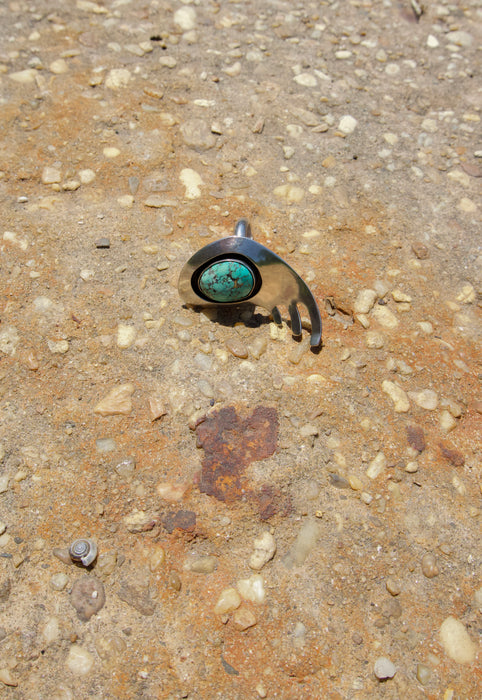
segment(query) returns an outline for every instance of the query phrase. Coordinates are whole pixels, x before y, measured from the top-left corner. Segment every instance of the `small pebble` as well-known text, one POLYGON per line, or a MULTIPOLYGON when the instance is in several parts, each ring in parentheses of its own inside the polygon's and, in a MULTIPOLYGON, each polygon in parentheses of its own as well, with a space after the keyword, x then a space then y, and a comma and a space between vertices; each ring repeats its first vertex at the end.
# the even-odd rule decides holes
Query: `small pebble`
POLYGON ((237 609, 241 604, 241 598, 238 592, 235 588, 226 588, 220 594, 214 608, 214 612, 219 615, 227 614, 237 609))
POLYGON ((62 188, 64 191, 68 191, 72 192, 78 190, 81 185, 80 181, 72 179, 67 181, 62 184, 62 188))
POLYGON ((185 32, 191 31, 195 28, 196 24, 196 10, 190 6, 185 6, 175 11, 173 18, 174 22, 179 28, 185 32))
POLYGON ((119 415, 129 415, 132 410, 132 404, 131 397, 134 392, 134 385, 130 383, 126 383, 116 387, 110 391, 108 395, 97 404, 94 409, 94 413, 104 416, 119 415))
POLYGON ((439 417, 439 421, 440 427, 443 432, 448 433, 455 429, 457 426, 457 421, 451 413, 447 410, 443 410, 439 417))
POLYGON ((105 147, 103 150, 103 155, 107 158, 115 158, 119 156, 120 155, 120 151, 121 150, 116 147, 105 147))
POLYGON ((117 337, 116 342, 117 346, 121 349, 125 349, 129 348, 134 344, 137 334, 137 332, 134 326, 123 324, 119 324, 117 330, 117 337))
POLYGON ((358 123, 356 119, 350 115, 346 115, 341 118, 339 123, 338 128, 342 133, 347 135, 353 133, 358 123))
POLYGON ((398 596, 401 592, 401 586, 399 581, 395 579, 389 577, 386 581, 386 588, 389 593, 393 596, 398 596))
POLYGON ((216 143, 216 138, 213 134, 207 122, 201 119, 191 119, 182 124, 180 131, 185 144, 199 152, 202 152, 210 149, 214 147, 216 143))
POLYGON ((415 461, 411 461, 407 463, 405 467, 405 471, 408 473, 416 473, 418 470, 418 463, 415 461))
POLYGON ((407 394, 399 385, 385 379, 382 384, 382 390, 392 399, 394 406, 394 411, 398 413, 407 413, 410 409, 410 403, 407 394))
POLYGON ((60 591, 64 590, 68 582, 68 576, 64 573, 58 573, 53 575, 52 575, 50 579, 50 583, 51 587, 55 590, 60 591))
POLYGON ((149 396, 148 398, 149 416, 152 423, 167 414, 167 409, 165 408, 164 397, 158 394, 149 396))
POLYGON ((43 639, 47 645, 51 644, 57 641, 60 635, 60 627, 59 620, 56 616, 52 616, 47 619, 44 625, 41 632, 43 639))
POLYGON ((288 204, 292 204, 301 202, 306 192, 301 188, 291 184, 285 184, 277 187, 272 191, 276 196, 285 199, 288 204))
POLYGON ((255 625, 256 625, 257 620, 255 615, 250 609, 243 607, 238 608, 234 613, 233 618, 233 624, 238 630, 243 631, 255 625))
POLYGON ((44 184, 53 184, 60 183, 62 178, 60 170, 56 168, 47 166, 42 170, 41 181, 44 184))
POLYGON ((136 461, 132 458, 127 458, 117 464, 114 468, 118 475, 126 479, 132 479, 136 468, 136 461))
POLYGON ((93 183, 92 182, 96 179, 96 175, 94 171, 90 169, 84 169, 78 172, 80 183, 86 185, 93 183))
POLYGON ((204 183, 201 177, 196 171, 186 168, 181 171, 179 178, 184 186, 185 188, 185 198, 189 200, 199 198, 201 195, 200 186, 204 183))
POLYGON ((417 664, 416 676, 418 681, 423 685, 426 685, 429 681, 432 673, 432 669, 428 666, 424 664, 417 664))
POLYGON ((165 561, 165 551, 163 547, 159 545, 157 545, 154 550, 151 554, 149 560, 149 568, 151 572, 155 572, 159 570, 165 561))
POLYGON ((319 435, 319 429, 316 425, 310 424, 304 424, 300 429, 299 433, 301 437, 306 438, 311 437, 315 437, 319 435))
POLYGON ((443 622, 440 629, 440 640, 444 649, 448 656, 458 663, 463 664, 471 664, 475 660, 477 652, 477 646, 472 640, 464 624, 453 616, 449 616, 443 622))
POLYGON ((18 681, 14 677, 11 672, 8 668, 0 668, 0 682, 6 686, 13 687, 18 687, 18 681))
POLYGON ((256 691, 259 697, 263 699, 267 697, 267 692, 263 684, 261 682, 259 683, 258 683, 256 687, 256 691))
POLYGON ((370 479, 374 479, 378 477, 384 470, 387 464, 387 460, 385 456, 381 451, 375 457, 369 464, 366 474, 370 479))
POLYGON ((119 197, 117 199, 118 204, 123 208, 128 209, 132 207, 134 202, 134 198, 131 194, 127 194, 119 197))
POLYGON ((277 548, 275 538, 269 531, 265 531, 258 537, 254 541, 254 551, 250 558, 249 565, 252 570, 261 570, 265 565, 268 562, 274 557, 277 548))
POLYGON ((283 560, 284 565, 289 569, 302 565, 315 546, 321 533, 319 520, 308 519, 301 527, 295 541, 287 554, 283 560))
POLYGON ((376 305, 372 310, 371 314, 376 321, 383 327, 389 329, 395 329, 399 325, 399 321, 395 315, 385 306, 376 305))
POLYGON ((255 359, 259 360, 262 355, 266 352, 268 344, 266 336, 258 336, 249 347, 249 351, 255 359))
POLYGON ((264 602, 266 593, 265 592, 264 582, 262 576, 259 574, 255 574, 247 579, 242 579, 237 582, 237 588, 243 599, 252 602, 260 604, 264 602))
POLYGON ((420 407, 431 411, 436 409, 438 405, 438 396, 436 392, 429 389, 416 392, 408 392, 409 397, 420 407))
POLYGON ((181 591, 182 584, 181 579, 179 575, 176 571, 171 571, 168 577, 168 584, 171 588, 177 592, 181 591))
POLYGON ((109 249, 110 247, 110 239, 105 237, 96 240, 95 243, 96 248, 101 249, 109 249))
POLYGON ((424 576, 430 579, 433 578, 439 574, 439 569, 436 558, 432 553, 426 553, 422 558, 421 562, 421 566, 424 576))
POLYGON ((295 82, 302 86, 307 87, 314 87, 317 85, 317 81, 315 77, 308 73, 300 73, 293 78, 295 82))
POLYGON ((87 621, 101 610, 105 603, 105 592, 103 584, 96 576, 90 575, 83 575, 74 582, 71 591, 70 600, 71 604, 75 609, 80 620, 87 621))
POLYGON ((117 553, 114 549, 109 551, 101 552, 97 559, 95 570, 98 575, 102 578, 110 576, 114 571, 116 567, 117 563, 117 553))
POLYGON ((208 574, 212 573, 216 570, 218 565, 218 561, 217 557, 213 556, 204 556, 196 558, 192 561, 188 562, 187 567, 189 570, 197 573, 208 574))
POLYGON ((98 453, 103 454, 114 451, 117 447, 115 440, 112 438, 98 438, 96 441, 96 449, 98 453))
POLYGON ((374 665, 374 671, 375 675, 379 680, 383 680, 393 678, 396 672, 396 668, 392 661, 386 657, 379 657, 376 661, 374 665))
POLYGON ((417 258, 421 260, 426 260, 429 256, 429 250, 426 245, 420 242, 413 242, 412 245, 412 250, 417 258))
POLYGON ((131 79, 131 74, 129 70, 123 68, 119 69, 112 69, 108 74, 105 81, 105 86, 113 90, 118 90, 124 88, 128 86, 131 79))
POLYGON ((237 337, 233 337, 226 341, 225 345, 228 351, 234 356, 245 360, 248 356, 248 350, 245 344, 237 337))
POLYGON ((70 648, 67 659, 67 666, 69 670, 75 674, 84 676, 89 674, 93 667, 95 661, 93 655, 83 647, 74 643, 70 648))
POLYGON ((366 333, 365 342, 367 347, 371 349, 379 349, 383 348, 385 343, 385 339, 383 335, 376 331, 369 331, 366 333))
POLYGON ((123 518, 123 522, 127 530, 132 533, 137 533, 146 532, 152 530, 156 523, 158 518, 157 514, 140 510, 135 510, 123 518))

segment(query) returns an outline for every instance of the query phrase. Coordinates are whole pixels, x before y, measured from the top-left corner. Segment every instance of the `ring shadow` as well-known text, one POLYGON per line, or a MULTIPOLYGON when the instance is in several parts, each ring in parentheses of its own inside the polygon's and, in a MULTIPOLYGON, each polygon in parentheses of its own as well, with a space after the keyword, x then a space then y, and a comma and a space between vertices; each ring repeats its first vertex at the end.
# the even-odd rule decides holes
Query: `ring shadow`
MULTIPOLYGON (((248 328, 259 328, 273 322, 272 316, 268 312, 264 314, 255 311, 256 305, 248 303, 227 306, 225 307, 216 307, 216 318, 211 321, 225 327, 234 327, 236 323, 242 323, 248 328), (246 319, 246 312, 251 312, 251 316, 246 319)), ((198 306, 193 306, 184 304, 182 308, 194 310, 197 314, 206 310, 206 307, 198 306)), ((321 351, 323 347, 323 341, 317 346, 311 346, 310 351, 317 356, 321 351)), ((302 335, 292 335, 293 340, 300 344, 302 340, 302 335)), ((292 325, 290 319, 286 320, 287 326, 291 329, 292 325)), ((310 331, 311 329, 305 329, 310 331)))

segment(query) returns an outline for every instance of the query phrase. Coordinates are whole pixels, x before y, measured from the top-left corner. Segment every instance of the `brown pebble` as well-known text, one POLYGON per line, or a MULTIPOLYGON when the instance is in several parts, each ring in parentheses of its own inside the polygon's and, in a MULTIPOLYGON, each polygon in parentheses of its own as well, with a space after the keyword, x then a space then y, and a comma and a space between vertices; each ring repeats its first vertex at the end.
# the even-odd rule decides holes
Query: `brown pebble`
POLYGON ((352 640, 355 644, 359 645, 363 643, 363 639, 361 635, 357 632, 354 632, 352 636, 352 640))
POLYGON ((407 437, 409 445, 420 453, 426 448, 426 443, 424 433, 422 429, 418 426, 411 425, 406 427, 407 437))
POLYGON ((399 581, 395 579, 390 578, 386 580, 386 588, 389 593, 393 596, 398 596, 401 592, 401 586, 399 581))
POLYGON ((422 572, 424 576, 430 579, 436 577, 440 572, 439 567, 438 567, 436 558, 432 553, 427 553, 422 557, 421 564, 422 572))
POLYGON ((427 246, 420 242, 417 241, 412 244, 412 250, 415 255, 418 259, 427 259, 429 256, 429 250, 427 246))
POLYGON ((52 550, 52 554, 61 561, 65 564, 70 565, 72 565, 72 560, 70 556, 68 548, 55 548, 52 550))
POLYGON ((242 607, 235 611, 233 618, 233 624, 238 630, 243 631, 255 625, 257 621, 254 613, 250 609, 242 607))
POLYGON ((481 177, 482 177, 482 169, 477 165, 473 163, 460 163, 461 167, 464 172, 471 176, 476 178, 481 177))
POLYGON ((401 604, 397 598, 391 596, 391 598, 384 600, 381 606, 381 612, 384 617, 390 619, 390 618, 399 619, 402 614, 402 608, 401 604))

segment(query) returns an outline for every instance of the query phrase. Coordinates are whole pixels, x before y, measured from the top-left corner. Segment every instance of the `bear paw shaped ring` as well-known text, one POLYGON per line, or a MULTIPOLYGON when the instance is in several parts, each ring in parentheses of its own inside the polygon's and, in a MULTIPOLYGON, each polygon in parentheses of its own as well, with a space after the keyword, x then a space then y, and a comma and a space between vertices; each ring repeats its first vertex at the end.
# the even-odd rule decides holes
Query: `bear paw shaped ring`
POLYGON ((277 255, 261 244, 252 239, 250 225, 246 219, 241 219, 236 223, 234 235, 208 244, 192 256, 185 265, 181 272, 178 285, 179 293, 185 303, 195 306, 213 307, 238 304, 246 302, 262 307, 270 312, 276 324, 282 323, 278 305, 288 306, 293 336, 302 336, 302 324, 297 304, 302 303, 308 311, 311 322, 311 347, 318 347, 321 343, 322 324, 318 306, 309 288, 297 273, 277 255))

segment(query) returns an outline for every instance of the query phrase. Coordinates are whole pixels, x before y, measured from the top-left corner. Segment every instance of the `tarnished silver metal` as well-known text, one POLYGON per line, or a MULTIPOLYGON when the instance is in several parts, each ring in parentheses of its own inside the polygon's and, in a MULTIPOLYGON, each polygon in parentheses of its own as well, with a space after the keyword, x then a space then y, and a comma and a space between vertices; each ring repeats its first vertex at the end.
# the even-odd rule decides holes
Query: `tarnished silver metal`
MULTIPOLYGON (((278 306, 286 305, 290 316, 293 336, 302 336, 302 324, 297 304, 302 302, 308 311, 311 323, 311 346, 316 347, 321 344, 322 322, 317 304, 307 285, 295 271, 277 255, 261 244, 252 239, 249 222, 243 218, 236 223, 233 235, 206 245, 188 260, 181 272, 178 285, 179 293, 184 302, 192 306, 215 307, 227 305, 238 305, 245 302, 263 307, 270 312, 275 323, 280 325, 282 321, 278 306), (254 282, 247 290, 246 294, 235 301, 216 301, 200 289, 199 282, 200 276, 212 269, 219 263, 240 267, 252 274, 254 282)), ((231 289, 236 286, 237 279, 230 279, 231 289)), ((218 266, 220 271, 226 269, 226 266, 218 266)), ((214 280, 219 287, 219 276, 214 280)))
POLYGON ((78 539, 72 543, 69 549, 69 554, 72 561, 81 563, 86 567, 93 563, 97 556, 97 545, 92 539, 78 539))

